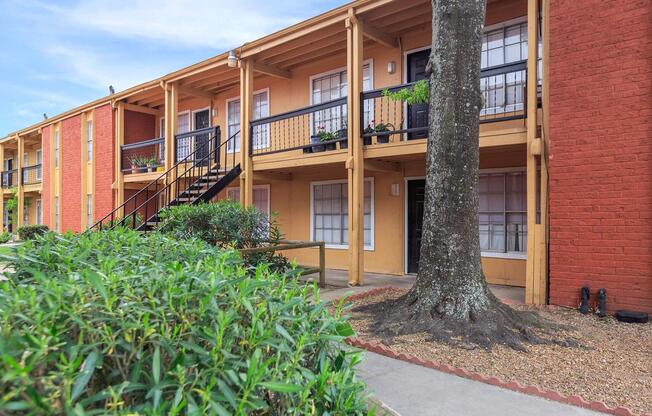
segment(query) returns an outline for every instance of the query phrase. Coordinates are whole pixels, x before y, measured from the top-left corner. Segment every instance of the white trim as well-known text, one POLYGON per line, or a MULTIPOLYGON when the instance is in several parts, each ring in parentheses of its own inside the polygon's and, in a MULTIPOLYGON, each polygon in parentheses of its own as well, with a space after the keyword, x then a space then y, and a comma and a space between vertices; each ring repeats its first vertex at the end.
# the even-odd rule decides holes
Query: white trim
MULTIPOLYGON (((309 105, 313 105, 313 81, 318 78, 320 78, 337 73, 340 73, 347 70, 346 66, 334 69, 320 73, 312 75, 309 78, 308 93, 309 91, 309 105)), ((370 78, 371 86, 370 90, 374 90, 374 71, 373 58, 370 58, 363 61, 363 78, 364 76, 364 66, 367 65, 369 66, 370 78)), ((370 111, 370 120, 373 120, 375 111, 375 106, 372 105, 370 111)), ((309 122, 309 128, 311 131, 313 124, 313 113, 310 113, 309 122)), ((347 97, 350 88, 347 80, 347 97)), ((362 109, 360 110, 364 111, 364 103, 362 109)), ((363 92, 369 90, 364 90, 364 85, 363 88, 363 92)), ((347 109, 347 115, 348 113, 348 107, 347 109)))
MULTIPOLYGON (((371 245, 364 245, 364 251, 375 251, 375 182, 374 177, 365 177, 364 182, 370 182, 370 220, 371 226, 370 233, 371 245)), ((348 184, 348 179, 336 179, 338 180, 314 181, 310 182, 310 241, 315 241, 314 234, 314 189, 315 185, 342 184, 348 184)), ((345 250, 349 248, 349 244, 325 244, 325 248, 340 250, 345 250)), ((363 239, 364 237, 364 224, 363 226, 363 239)), ((348 230, 348 222, 347 224, 347 232, 348 230)), ((350 215, 347 211, 347 216, 350 215)))
POLYGON ((481 257, 490 258, 515 259, 513 260, 527 260, 527 253, 509 252, 504 253, 504 252, 481 251, 481 257))
POLYGON ((207 106, 202 108, 191 110, 191 131, 192 131, 196 130, 195 120, 194 115, 199 112, 206 111, 208 111, 209 117, 208 116, 209 123, 209 127, 211 127, 212 123, 210 112, 210 106, 207 106))
MULTIPOLYGON (((239 95, 237 96, 225 99, 225 110, 226 118, 225 116, 226 132, 226 141, 230 138, 228 129, 229 127, 229 103, 235 101, 239 101, 241 97, 239 95)), ((252 93, 252 96, 265 92, 267 93, 268 109, 269 114, 271 114, 271 95, 269 86, 261 89, 257 90, 252 93)), ((237 153, 241 150, 239 141, 238 146, 233 149, 229 150, 229 149, 227 144, 227 153, 237 153)), ((239 124, 241 121, 242 113, 239 117, 239 124)), ((240 131, 240 133, 240 139, 242 136, 240 131)), ((252 104, 253 107, 253 101, 252 104)))

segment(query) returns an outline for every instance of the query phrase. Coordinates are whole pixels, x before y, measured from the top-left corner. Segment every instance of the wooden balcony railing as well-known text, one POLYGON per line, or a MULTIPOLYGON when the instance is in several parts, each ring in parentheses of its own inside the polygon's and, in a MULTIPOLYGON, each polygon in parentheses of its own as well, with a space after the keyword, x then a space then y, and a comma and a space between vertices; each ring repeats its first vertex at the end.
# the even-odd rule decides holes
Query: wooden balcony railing
POLYGON ((38 184, 42 182, 42 167, 41 163, 36 165, 23 167, 22 170, 22 185, 29 185, 38 184))
MULTIPOLYGON (((347 113, 347 97, 337 99, 249 122, 251 139, 249 154, 255 156, 297 150, 301 150, 305 153, 314 153, 345 148, 348 146, 347 113)), ((411 88, 416 83, 408 83, 364 92, 360 96, 362 106, 360 135, 364 145, 374 145, 397 141, 426 138, 428 129, 428 104, 408 105, 401 101, 392 100, 384 91, 395 92, 405 88, 411 88)), ((480 84, 484 105, 480 113, 480 123, 498 122, 526 118, 526 74, 527 60, 493 67, 482 70, 480 84)))

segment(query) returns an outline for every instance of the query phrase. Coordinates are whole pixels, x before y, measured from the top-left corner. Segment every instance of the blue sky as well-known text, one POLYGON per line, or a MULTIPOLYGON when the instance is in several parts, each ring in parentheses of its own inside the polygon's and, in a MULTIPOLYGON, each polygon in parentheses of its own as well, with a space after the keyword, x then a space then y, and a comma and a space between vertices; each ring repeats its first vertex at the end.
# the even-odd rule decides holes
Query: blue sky
POLYGON ((236 46, 343 4, 346 0, 75 0, 46 1, 31 0, 0 0, 0 137, 40 121, 44 112, 51 116, 106 95, 111 84, 119 91, 215 55, 236 46))

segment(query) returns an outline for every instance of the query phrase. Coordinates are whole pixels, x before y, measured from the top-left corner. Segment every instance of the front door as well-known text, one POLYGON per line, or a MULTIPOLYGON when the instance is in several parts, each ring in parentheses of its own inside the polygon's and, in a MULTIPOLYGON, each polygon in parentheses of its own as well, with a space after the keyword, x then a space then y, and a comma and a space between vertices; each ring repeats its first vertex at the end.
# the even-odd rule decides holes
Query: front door
MULTIPOLYGON (((407 66, 408 64, 407 79, 408 82, 414 82, 427 79, 425 71, 430 55, 430 48, 422 51, 412 53, 407 55, 407 66)), ((408 115, 407 120, 408 124, 408 128, 427 127, 428 123, 428 104, 416 104, 408 106, 408 115)), ((408 139, 423 138, 427 136, 427 133, 423 132, 413 132, 408 134, 408 139)))
POLYGON ((407 258, 408 263, 407 266, 408 273, 417 273, 420 253, 425 196, 425 180, 420 179, 418 180, 409 180, 407 183, 407 258))
MULTIPOLYGON (((208 154, 210 150, 208 143, 210 137, 210 133, 204 133, 195 136, 195 159, 197 163, 208 163, 208 159, 204 160, 208 154)), ((209 110, 208 109, 200 111, 194 113, 194 130, 197 130, 209 127, 210 123, 209 110)))

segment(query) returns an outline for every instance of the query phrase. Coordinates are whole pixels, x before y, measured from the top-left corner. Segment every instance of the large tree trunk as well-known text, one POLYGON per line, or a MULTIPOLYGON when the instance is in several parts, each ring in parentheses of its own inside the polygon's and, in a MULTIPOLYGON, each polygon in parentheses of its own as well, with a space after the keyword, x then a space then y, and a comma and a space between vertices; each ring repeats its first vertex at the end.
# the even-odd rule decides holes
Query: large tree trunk
POLYGON ((537 317, 530 313, 518 312, 498 301, 488 288, 482 269, 478 221, 479 115, 482 105, 480 86, 480 55, 485 13, 485 0, 432 0, 432 48, 429 66, 430 72, 429 131, 427 150, 425 201, 419 268, 415 284, 407 294, 397 300, 364 307, 377 315, 373 329, 377 334, 390 339, 396 335, 427 332, 436 340, 480 346, 488 348, 497 343, 522 349, 521 341, 537 342, 544 341, 528 329, 531 324, 542 328, 537 317))
POLYGON ((480 65, 481 43, 485 13, 485 0, 433 0, 432 38, 429 116, 429 129, 427 153, 425 201, 419 268, 416 282, 411 295, 417 299, 414 307, 436 312, 439 316, 462 320, 467 320, 486 310, 493 299, 485 281, 481 263, 478 221, 479 113, 482 106, 480 86, 480 65))

